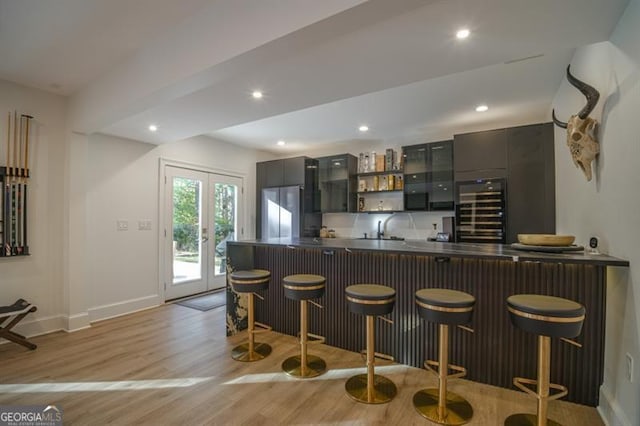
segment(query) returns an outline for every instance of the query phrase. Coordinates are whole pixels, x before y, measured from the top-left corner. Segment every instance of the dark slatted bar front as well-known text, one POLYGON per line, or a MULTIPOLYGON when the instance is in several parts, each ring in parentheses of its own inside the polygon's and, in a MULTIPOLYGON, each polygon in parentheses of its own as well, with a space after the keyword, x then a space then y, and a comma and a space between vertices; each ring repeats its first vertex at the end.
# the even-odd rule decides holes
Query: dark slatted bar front
POLYGON ((603 375, 605 295, 605 267, 600 265, 563 263, 521 262, 476 258, 447 257, 373 251, 351 251, 336 249, 289 247, 281 245, 255 245, 254 250, 254 267, 271 271, 272 282, 264 301, 256 302, 256 317, 258 321, 271 325, 275 331, 296 336, 299 313, 299 305, 285 298, 280 284, 284 276, 303 272, 326 277, 326 293, 323 300, 324 312, 310 309, 309 332, 325 336, 328 345, 354 351, 363 350, 365 343, 364 327, 352 327, 359 318, 348 310, 344 294, 345 286, 361 283, 381 284, 396 289, 396 307, 391 315, 395 324, 380 323, 376 330, 377 351, 394 356, 397 362, 421 368, 424 359, 437 359, 437 326, 421 321, 416 313, 414 295, 418 289, 435 287, 459 290, 474 295, 477 300, 472 325, 476 333, 466 333, 452 330, 450 362, 467 367, 469 380, 510 388, 514 376, 536 377, 536 337, 511 326, 504 301, 509 295, 532 293, 558 296, 577 301, 586 307, 587 313, 583 331, 578 340, 585 345, 581 349, 559 342, 552 347, 551 381, 566 385, 570 390, 567 400, 593 406, 598 405, 598 391, 603 375))

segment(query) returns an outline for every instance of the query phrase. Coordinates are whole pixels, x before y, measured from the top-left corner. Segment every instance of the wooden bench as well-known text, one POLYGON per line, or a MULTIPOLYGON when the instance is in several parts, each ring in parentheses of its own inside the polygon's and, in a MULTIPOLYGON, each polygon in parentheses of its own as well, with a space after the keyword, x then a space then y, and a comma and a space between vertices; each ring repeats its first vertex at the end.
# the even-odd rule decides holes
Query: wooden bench
POLYGON ((0 337, 21 345, 33 350, 38 346, 30 342, 23 336, 10 330, 15 326, 30 313, 35 312, 38 308, 23 299, 18 299, 14 304, 0 307, 0 337))

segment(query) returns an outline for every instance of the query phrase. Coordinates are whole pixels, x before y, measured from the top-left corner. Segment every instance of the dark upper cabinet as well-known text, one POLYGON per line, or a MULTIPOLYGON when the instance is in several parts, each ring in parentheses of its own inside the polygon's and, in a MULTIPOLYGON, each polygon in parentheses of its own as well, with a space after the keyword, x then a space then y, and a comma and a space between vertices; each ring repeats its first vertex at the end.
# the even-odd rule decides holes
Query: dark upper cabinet
MULTIPOLYGON (((308 170, 313 170, 314 162, 308 163, 311 159, 304 157, 295 157, 293 158, 289 158, 282 160, 283 164, 283 180, 282 184, 277 186, 305 185, 308 174, 308 170)), ((315 173, 315 170, 310 173, 315 173)))
POLYGON ((305 184, 307 166, 304 161, 312 160, 306 157, 295 157, 286 159, 274 160, 257 163, 257 177, 258 183, 262 188, 301 185, 305 184))
POLYGON ((357 166, 357 158, 349 154, 342 154, 333 156, 318 158, 318 188, 317 195, 322 213, 341 212, 353 212, 357 211, 357 182, 356 178, 357 166))
POLYGON ((266 188, 271 187, 276 187, 283 186, 284 172, 284 162, 281 160, 274 160, 261 163, 257 163, 264 168, 264 179, 262 182, 262 187, 266 188))
POLYGON ((491 177, 502 177, 505 173, 507 166, 507 129, 499 129, 495 130, 463 134, 454 136, 453 155, 455 159, 454 168, 456 175, 456 180, 466 180, 474 178, 476 173, 478 178, 491 177))
POLYGON ((404 158, 404 173, 409 174, 424 173, 428 171, 429 163, 427 144, 421 144, 419 145, 415 145, 402 147, 402 151, 404 158))
POLYGON ((517 242, 517 233, 555 233, 555 176, 553 123, 546 123, 507 129, 508 141, 507 147, 508 155, 507 188, 507 243, 517 242))
POLYGON ((404 177, 404 194, 405 210, 414 211, 426 210, 433 211, 441 210, 448 211, 454 210, 453 163, 453 141, 443 141, 403 147, 405 172, 404 177))

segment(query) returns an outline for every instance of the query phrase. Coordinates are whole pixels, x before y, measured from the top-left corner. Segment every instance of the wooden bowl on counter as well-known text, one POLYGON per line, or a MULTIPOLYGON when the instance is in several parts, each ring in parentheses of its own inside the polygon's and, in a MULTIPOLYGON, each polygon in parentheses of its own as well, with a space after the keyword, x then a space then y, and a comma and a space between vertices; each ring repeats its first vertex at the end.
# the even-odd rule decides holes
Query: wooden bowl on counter
POLYGON ((572 245, 575 239, 575 236, 569 235, 541 234, 517 234, 518 240, 521 244, 529 245, 542 246, 568 246, 572 245))

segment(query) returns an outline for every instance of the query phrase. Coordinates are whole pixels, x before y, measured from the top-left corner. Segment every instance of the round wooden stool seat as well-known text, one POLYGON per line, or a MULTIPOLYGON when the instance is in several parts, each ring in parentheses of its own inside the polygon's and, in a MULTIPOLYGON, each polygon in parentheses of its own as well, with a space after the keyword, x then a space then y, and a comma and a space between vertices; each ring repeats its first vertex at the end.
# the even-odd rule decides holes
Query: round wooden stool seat
POLYGON ((254 269, 249 270, 240 270, 232 272, 229 276, 229 281, 234 291, 238 293, 251 293, 268 289, 271 274, 269 270, 254 269))
POLYGON ((418 308, 418 313, 427 321, 443 324, 452 325, 462 325, 471 322, 473 307, 475 304, 475 298, 471 295, 467 293, 459 291, 446 289, 433 288, 418 290, 415 294, 416 304, 418 308))
POLYGON ((581 331, 585 315, 585 308, 580 303, 558 297, 532 294, 521 294, 508 297, 507 306, 513 325, 527 332, 545 336, 571 338, 578 336, 581 331))
POLYGON ((302 300, 315 299, 323 296, 325 292, 325 286, 326 280, 324 276, 309 274, 298 274, 294 275, 290 275, 283 278, 284 296, 290 299, 300 301, 302 300))
POLYGON ((389 287, 375 284, 359 284, 346 287, 345 291, 350 311, 354 313, 371 316, 384 315, 390 314, 393 310, 395 303, 395 290, 389 287))

